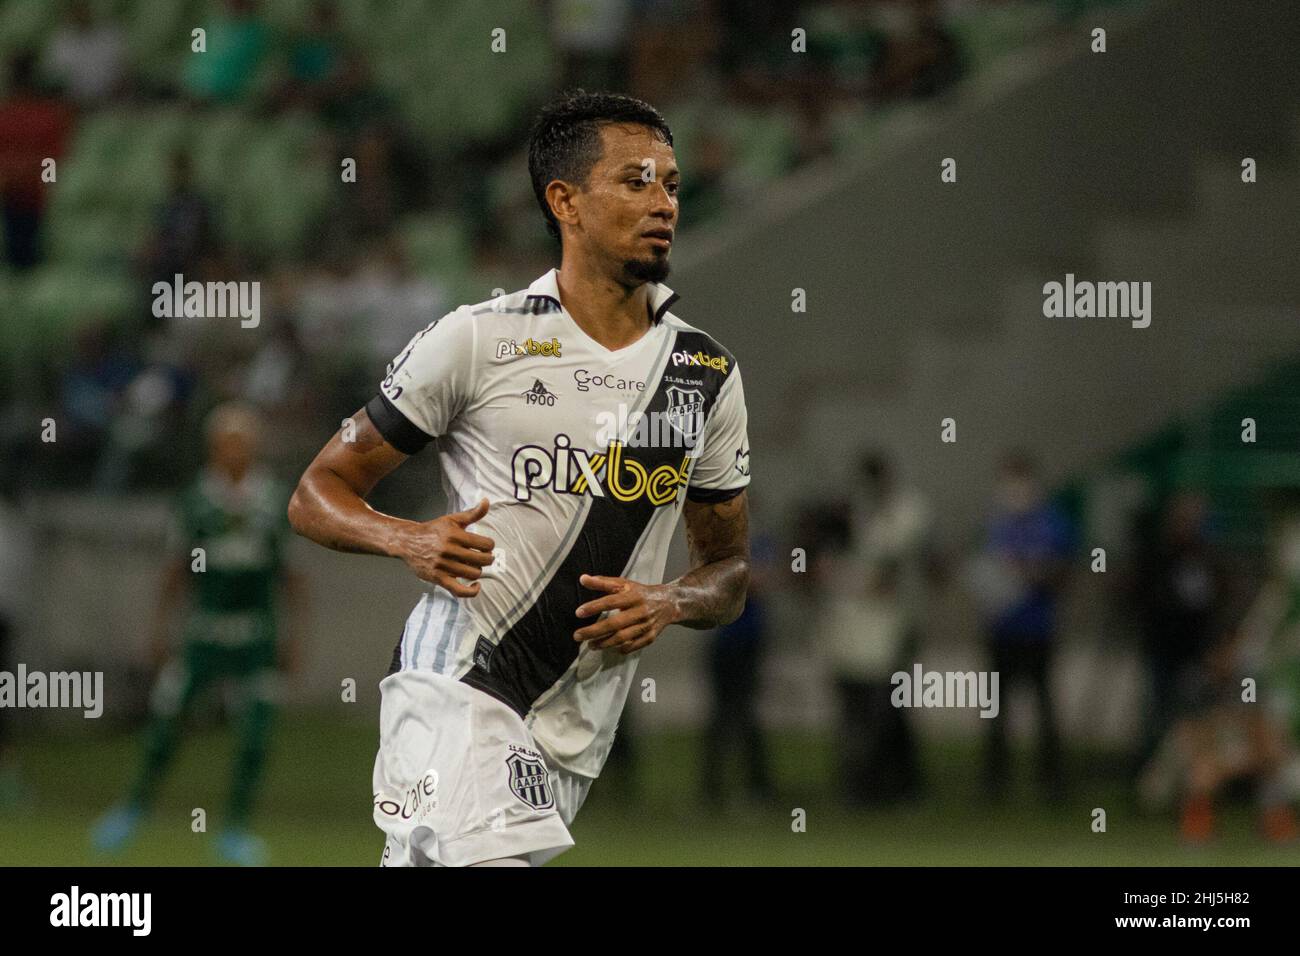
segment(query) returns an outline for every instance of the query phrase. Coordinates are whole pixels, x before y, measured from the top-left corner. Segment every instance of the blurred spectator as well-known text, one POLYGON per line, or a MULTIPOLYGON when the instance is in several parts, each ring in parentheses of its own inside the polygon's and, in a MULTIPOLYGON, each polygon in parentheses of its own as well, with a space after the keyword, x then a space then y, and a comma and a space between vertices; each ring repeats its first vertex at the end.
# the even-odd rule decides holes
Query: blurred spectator
POLYGON ((820 558, 816 572, 824 580, 826 596, 819 632, 830 657, 840 717, 836 740, 839 751, 839 779, 843 798, 849 805, 864 806, 914 795, 920 781, 915 749, 904 712, 891 704, 891 678, 906 655, 907 627, 898 594, 898 568, 892 562, 878 565, 870 577, 864 563, 845 554, 838 559, 820 558))
MULTIPOLYGON (((32 535, 27 522, 10 497, 10 481, 0 482, 0 671, 14 672, 15 666, 14 638, 19 622, 23 618, 24 604, 31 590, 31 571, 34 560, 32 535)), ((0 808, 11 806, 19 801, 21 794, 16 753, 9 740, 9 710, 0 707, 0 808)))
POLYGON ((121 342, 117 331, 105 323, 92 323, 83 327, 77 334, 72 361, 63 374, 60 390, 59 434, 55 447, 65 473, 86 481, 106 442, 110 427, 127 390, 140 368, 139 360, 130 348, 121 342))
POLYGON ((291 43, 288 56, 291 95, 298 103, 315 109, 324 101, 344 61, 346 41, 338 22, 338 5, 330 0, 318 0, 313 4, 305 32, 291 43))
POLYGON ((672 103, 687 97, 699 97, 699 91, 694 76, 712 66, 723 38, 713 4, 702 4, 684 0, 637 0, 633 25, 631 29, 626 92, 671 111, 672 103), (672 63, 673 69, 665 69, 665 63, 672 63))
POLYGON ((866 562, 869 576, 874 577, 879 569, 888 565, 896 569, 899 599, 914 644, 918 641, 927 599, 927 581, 932 563, 934 514, 924 495, 917 489, 900 485, 892 462, 883 453, 871 452, 864 455, 859 464, 859 496, 853 504, 853 533, 857 548, 866 562))
POLYGON ((881 99, 930 97, 942 93, 963 77, 965 69, 961 48, 951 30, 943 23, 938 3, 933 0, 922 0, 914 7, 912 23, 905 29, 892 33, 886 42, 885 48, 873 71, 871 86, 876 96, 881 99))
POLYGON ((148 241, 145 253, 146 285, 151 287, 155 281, 172 282, 176 274, 199 273, 202 259, 212 252, 216 243, 214 219, 211 203, 194 183, 192 164, 188 153, 181 151, 173 155, 171 162, 169 193, 157 211, 155 231, 148 241))
POLYGON ((734 167, 734 156, 732 146, 724 135, 711 125, 699 131, 695 147, 689 158, 682 160, 684 168, 680 194, 680 206, 683 218, 696 225, 716 217, 727 202, 728 175, 734 167))
POLYGON ((739 101, 761 103, 783 98, 785 92, 786 71, 796 68, 790 55, 791 33, 799 14, 797 5, 775 0, 721 0, 717 3, 720 37, 718 64, 730 83, 732 96, 739 101))
MULTIPOLYGON (((720 805, 726 798, 727 754, 738 745, 743 758, 746 792, 751 799, 766 800, 775 796, 762 732, 757 715, 757 702, 761 686, 761 672, 767 641, 769 598, 777 583, 776 548, 772 535, 761 528, 751 534, 750 585, 743 610, 737 620, 716 630, 709 645, 709 674, 713 704, 705 741, 702 775, 702 796, 709 805, 720 805)), ((755 517, 754 497, 750 496, 751 520, 755 517)))
POLYGON ((270 50, 271 42, 270 30, 261 18, 255 0, 225 0, 224 10, 206 23, 206 51, 190 53, 185 72, 185 87, 198 99, 227 103, 242 100, 250 94, 259 79, 259 71, 270 50))
POLYGON ((1223 602, 1225 587, 1223 562, 1208 534, 1207 501, 1200 493, 1183 492, 1174 496, 1139 532, 1140 549, 1135 564, 1134 592, 1145 653, 1151 696, 1139 751, 1139 767, 1147 762, 1177 716, 1185 713, 1193 687, 1198 683, 1197 673, 1216 637, 1217 613, 1223 602))
POLYGON ((146 342, 143 361, 118 402, 107 433, 107 441, 95 470, 93 482, 96 489, 107 494, 143 484, 156 487, 179 481, 183 478, 175 452, 180 431, 183 427, 186 405, 195 384, 183 356, 180 338, 155 331, 146 342))
POLYGON ((1051 680, 1051 665, 1058 627, 1058 605, 1068 574, 1068 563, 1073 550, 1073 534, 1066 513, 1045 498, 1036 463, 1022 452, 1006 454, 999 467, 997 501, 986 531, 983 549, 972 568, 971 584, 983 608, 991 670, 1000 674, 1000 714, 988 722, 985 785, 989 797, 999 798, 1005 794, 1010 769, 1006 729, 1016 689, 1027 683, 1036 695, 1040 746, 1038 776, 1046 798, 1057 801, 1065 794, 1051 680))
POLYGON ((327 273, 304 283, 301 302, 301 322, 308 339, 321 342, 350 343, 377 367, 381 367, 401 351, 414 334, 447 312, 450 308, 449 293, 436 282, 415 273, 400 241, 392 237, 375 247, 365 259, 343 263, 343 272, 327 273))
POLYGON ((24 51, 14 55, 9 64, 9 95, 0 105, 0 205, 3 209, 5 257, 14 268, 24 270, 37 265, 42 259, 41 232, 47 198, 46 184, 42 182, 43 164, 48 159, 58 160, 62 156, 73 127, 72 113, 64 103, 39 91, 36 84, 34 53, 24 51))
POLYGON ((393 231, 401 211, 421 204, 422 172, 417 154, 402 137, 398 128, 382 123, 376 123, 357 129, 354 138, 343 137, 340 147, 341 154, 355 161, 356 181, 339 182, 337 199, 326 212, 316 231, 314 254, 318 258, 338 266, 342 260, 355 259, 358 249, 386 239, 393 231))
POLYGON ((307 357, 293 321, 282 319, 270 324, 263 341, 248 364, 241 395, 264 410, 269 411, 291 403, 302 391, 293 387, 302 373, 307 357))
POLYGON ((1293 809, 1297 794, 1295 739, 1300 726, 1300 500, 1294 491, 1282 493, 1282 510, 1274 524, 1272 550, 1267 578, 1235 634, 1214 641, 1196 664, 1183 667, 1195 696, 1188 698, 1182 716, 1141 779, 1141 793, 1149 801, 1169 789, 1171 767, 1175 786, 1181 785, 1180 831, 1184 839, 1199 844, 1215 835, 1214 802, 1227 783, 1240 777, 1252 777, 1261 835, 1274 842, 1292 842, 1300 835, 1293 809), (1254 694, 1246 694, 1248 677, 1254 694))
MULTIPOLYGON (((855 728, 849 746, 860 748, 856 762, 862 777, 855 790, 886 799, 917 796, 922 786, 922 773, 907 711, 891 706, 892 674, 915 661, 924 621, 933 519, 930 506, 919 491, 899 485, 893 464, 880 452, 869 452, 860 459, 858 493, 851 511, 853 551, 866 578, 863 613, 866 626, 857 639, 876 646, 871 655, 887 667, 876 666, 871 672, 842 665, 840 682, 842 703, 846 716, 846 729, 855 728)), ((846 664, 860 658, 851 651, 842 658, 846 664)))
MULTIPOLYGON (((1180 802, 1179 827, 1181 838, 1192 844, 1206 843, 1215 835, 1215 801, 1231 783, 1247 779, 1253 786, 1261 836, 1278 843, 1294 842, 1299 832, 1292 807, 1296 797, 1292 766, 1295 757, 1286 722, 1274 705, 1285 699, 1284 711, 1293 714, 1298 687, 1294 652, 1287 653, 1283 670, 1257 658, 1246 668, 1236 639, 1219 639, 1197 668, 1190 670, 1184 707, 1139 781, 1139 793, 1149 806, 1176 795, 1180 802), (1264 697, 1247 700, 1243 692, 1244 678, 1267 674, 1257 690, 1264 697)), ((1256 609, 1271 619, 1273 596, 1266 588, 1256 609)), ((1268 628, 1281 623, 1294 639, 1291 608, 1286 609, 1283 620, 1272 619, 1268 628)))
POLYGON ((840 711, 839 754, 840 783, 845 800, 857 806, 918 796, 923 783, 917 749, 907 712, 892 705, 892 675, 915 658, 924 599, 926 560, 931 523, 930 510, 919 492, 898 486, 891 463, 882 454, 866 453, 859 462, 854 499, 844 514, 844 545, 819 556, 815 571, 823 592, 823 615, 818 629, 832 668, 840 711))
POLYGON ((552 40, 562 60, 562 86, 617 90, 623 87, 627 73, 628 51, 632 21, 631 0, 550 0, 549 9, 552 40))
POLYGON ((340 52, 340 62, 327 89, 322 93, 321 118, 337 130, 349 141, 368 126, 391 124, 396 121, 396 105, 392 98, 375 84, 369 63, 360 51, 345 49, 340 52))
POLYGON ((73 101, 82 106, 92 106, 112 97, 122 86, 126 53, 126 37, 120 26, 109 21, 97 22, 91 4, 83 0, 74 0, 69 6, 66 22, 55 31, 45 49, 42 64, 43 72, 61 88, 73 101))

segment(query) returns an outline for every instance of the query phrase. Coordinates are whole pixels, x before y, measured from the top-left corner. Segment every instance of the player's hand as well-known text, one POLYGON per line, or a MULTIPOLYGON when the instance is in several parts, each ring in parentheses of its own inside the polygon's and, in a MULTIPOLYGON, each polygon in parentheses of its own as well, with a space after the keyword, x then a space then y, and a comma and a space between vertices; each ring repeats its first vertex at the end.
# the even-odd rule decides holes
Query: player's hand
POLYGON ((450 514, 416 525, 403 542, 400 553, 404 561, 420 579, 442 587, 457 597, 473 597, 479 593, 481 569, 493 562, 494 541, 490 538, 467 531, 466 526, 479 520, 488 512, 489 504, 485 497, 474 508, 450 514), (458 578, 469 579, 469 585, 461 583, 458 578))
POLYGON ((595 617, 606 611, 611 612, 608 616, 576 631, 573 638, 596 649, 617 648, 624 654, 635 652, 652 643, 664 628, 676 620, 676 606, 670 585, 648 585, 623 578, 582 574, 579 583, 588 588, 608 592, 602 596, 580 605, 575 611, 578 618, 595 617))

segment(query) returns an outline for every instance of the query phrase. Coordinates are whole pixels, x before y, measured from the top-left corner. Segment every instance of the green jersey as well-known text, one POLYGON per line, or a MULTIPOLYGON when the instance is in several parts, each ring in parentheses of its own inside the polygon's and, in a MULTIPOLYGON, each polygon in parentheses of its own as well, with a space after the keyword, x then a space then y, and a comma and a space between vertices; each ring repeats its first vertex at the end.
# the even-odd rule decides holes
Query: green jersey
POLYGON ((191 569, 195 614, 189 632, 191 638, 229 644, 271 638, 270 627, 274 617, 277 589, 283 568, 284 550, 290 531, 287 516, 287 489, 264 473, 250 472, 238 485, 210 469, 181 494, 173 537, 174 550, 182 553, 191 569))

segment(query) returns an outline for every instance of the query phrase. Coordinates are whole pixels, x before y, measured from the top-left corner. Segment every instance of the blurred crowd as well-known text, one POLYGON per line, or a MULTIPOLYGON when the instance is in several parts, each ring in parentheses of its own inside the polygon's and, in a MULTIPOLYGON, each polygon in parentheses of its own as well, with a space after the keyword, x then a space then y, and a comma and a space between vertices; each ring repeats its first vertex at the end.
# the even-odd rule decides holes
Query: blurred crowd
MULTIPOLYGON (((406 217, 434 210, 456 216, 470 238, 473 269, 542 272, 553 257, 527 191, 489 187, 507 169, 525 184, 522 145, 532 112, 557 87, 615 88, 646 98, 673 120, 705 100, 717 111, 780 118, 792 135, 767 140, 763 123, 738 131, 704 121, 692 136, 682 199, 686 223, 708 222, 749 199, 756 183, 832 154, 842 116, 940 97, 970 72, 970 55, 952 24, 955 15, 993 0, 823 0, 809 3, 661 0, 553 0, 543 4, 556 75, 490 133, 448 146, 430 141, 331 0, 311 3, 295 31, 274 30, 258 0, 222 0, 206 22, 208 50, 164 81, 133 63, 124 26, 88 2, 69 2, 57 30, 8 58, 0 115, 0 193, 4 273, 22 278, 48 263, 49 181, 42 179, 44 160, 73 156, 79 127, 99 112, 173 104, 204 118, 233 108, 264 120, 310 115, 324 132, 312 148, 335 171, 346 157, 356 162, 356 179, 334 187, 294 256, 271 256, 246 242, 188 149, 166 157, 167 182, 144 241, 129 251, 133 301, 124 314, 90 315, 24 379, 0 379, 0 665, 26 551, 16 501, 30 489, 175 490, 202 459, 200 422, 211 407, 235 398, 272 411, 271 466, 294 474, 344 416, 370 399, 382 368, 415 330, 460 303, 464 286, 414 254, 402 227, 406 217), (250 277, 263 283, 259 327, 166 318, 152 310, 152 287, 179 274, 200 281, 250 277), (48 415, 58 424, 58 442, 42 445, 30 425, 48 415), (807 27, 806 56, 789 56, 794 28, 807 27)), ((1002 458, 984 532, 962 554, 940 553, 935 532, 944 515, 883 453, 864 455, 846 500, 817 502, 795 517, 792 539, 806 544, 810 573, 790 576, 776 542, 781 522, 754 496, 753 585, 742 617, 711 637, 707 668, 712 704, 700 777, 709 801, 726 800, 732 759, 739 756, 745 789, 761 799, 776 792, 758 706, 773 640, 772 607, 783 580, 806 589, 819 609, 813 629, 830 671, 837 712, 837 774, 847 804, 876 805, 917 799, 930 788, 913 713, 893 704, 893 674, 910 669, 937 637, 931 615, 940 585, 963 588, 980 614, 983 668, 1001 674, 1001 714, 983 726, 982 787, 990 800, 1004 800, 1015 779, 1008 729, 1022 700, 1032 702, 1038 792, 1051 803, 1078 793, 1060 733, 1062 605, 1086 563, 1076 515, 1048 494, 1038 462, 1021 451, 1002 458)), ((1268 553, 1245 557, 1220 543, 1211 499, 1203 492, 1183 489, 1134 516, 1130 561, 1117 569, 1144 669, 1143 728, 1131 757, 1134 786, 1146 806, 1177 808, 1183 835, 1201 841, 1213 834, 1216 800, 1244 790, 1257 802, 1264 834, 1279 840, 1294 836, 1296 716, 1300 693, 1300 500, 1276 498, 1268 553)), ((425 477, 395 475, 396 494, 423 505, 425 477)), ((1086 3, 1042 4, 1073 14, 1086 3)))
MULTIPOLYGON (((1135 802, 1146 812, 1174 811, 1182 838, 1194 844, 1216 836, 1216 812, 1228 799, 1254 802, 1260 835, 1281 843, 1297 838, 1294 810, 1300 794, 1300 491, 1274 488, 1260 493, 1268 526, 1264 546, 1249 554, 1223 543, 1210 493, 1195 487, 1170 488, 1133 509, 1118 568, 1091 567, 1099 558, 1081 546, 1080 518, 1061 495, 1050 495, 1037 460, 1023 450, 1004 453, 983 527, 975 540, 956 552, 939 548, 935 532, 944 515, 920 491, 901 482, 891 457, 872 451, 860 457, 856 482, 843 500, 819 500, 796 516, 793 541, 809 542, 809 573, 782 576, 809 596, 815 649, 826 664, 838 710, 835 744, 840 797, 848 807, 875 807, 914 801, 930 791, 912 710, 898 706, 896 674, 908 674, 948 640, 933 620, 941 589, 954 584, 977 611, 982 647, 963 652, 964 669, 998 673, 999 713, 984 723, 980 791, 995 804, 1020 793, 1008 734, 1030 702, 1036 743, 1034 782, 1041 801, 1057 806, 1091 785, 1066 758, 1058 721, 1068 675, 1062 672, 1060 648, 1071 640, 1062 604, 1082 574, 1109 570, 1118 612, 1133 623, 1130 634, 1110 634, 1103 652, 1112 665, 1134 654, 1141 663, 1138 730, 1127 755, 1135 802)), ((764 660, 773 642, 765 619, 776 577, 772 541, 762 530, 755 536, 754 583, 743 618, 715 636, 711 655, 714 708, 701 778, 710 801, 721 802, 726 779, 739 780, 753 797, 771 796, 765 745, 756 714, 764 660), (741 774, 722 773, 724 749, 739 749, 741 774)), ((1075 628, 1105 620, 1098 606, 1075 628)))
MULTIPOLYGON (((664 111, 684 139, 684 223, 689 227, 749 201, 756 186, 836 149, 838 122, 944 93, 967 73, 969 56, 952 24, 972 11, 1000 8, 993 0, 824 0, 802 3, 660 0, 551 0, 541 6, 553 74, 490 129, 451 143, 433 142, 366 42, 337 0, 303 3, 301 23, 290 29, 260 0, 216 0, 204 9, 205 52, 176 59, 175 71, 162 73, 133 57, 131 26, 111 13, 116 7, 70 0, 51 31, 8 56, 0 112, 0 186, 4 239, 0 278, 19 282, 51 260, 48 223, 53 189, 43 164, 76 158, 79 129, 98 115, 150 115, 161 106, 218 122, 232 110, 277 123, 307 116, 320 131, 309 149, 324 171, 354 160, 356 177, 333 185, 292 251, 266 249, 239 227, 218 183, 183 146, 158 161, 168 180, 146 235, 125 252, 134 293, 127 304, 57 322, 66 334, 50 333, 34 365, 0 375, 0 449, 27 471, 27 485, 122 490, 175 487, 179 462, 197 460, 193 437, 204 413, 221 401, 244 397, 276 413, 278 463, 286 467, 321 439, 320 407, 347 413, 367 399, 382 366, 428 318, 491 294, 485 275, 539 275, 554 254, 536 220, 521 149, 531 115, 552 90, 569 85, 615 88, 644 97, 664 111), (263 284, 262 321, 252 330, 153 315, 150 289, 178 275, 201 282, 255 279, 263 284), (416 255, 404 224, 428 213, 451 218, 453 239, 468 238, 470 273, 460 273, 438 249, 416 255), (62 426, 57 455, 24 455, 32 419, 52 415, 62 426)), ((1068 17, 1084 3, 1044 2, 1013 5, 1068 17)), ((17 323, 41 322, 15 307, 17 323)), ((252 215, 277 216, 270 202, 252 215)))

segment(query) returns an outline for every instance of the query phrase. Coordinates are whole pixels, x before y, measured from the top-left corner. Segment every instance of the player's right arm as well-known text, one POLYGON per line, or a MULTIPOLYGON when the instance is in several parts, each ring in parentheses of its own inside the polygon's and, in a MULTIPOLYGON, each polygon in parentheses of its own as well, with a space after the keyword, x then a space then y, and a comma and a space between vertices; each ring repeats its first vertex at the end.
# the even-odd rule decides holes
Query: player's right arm
POLYGON ((410 457, 384 439, 364 408, 351 417, 356 429, 345 442, 342 431, 334 435, 304 472, 290 501, 288 511, 290 523, 299 534, 333 550, 393 557, 403 560, 420 579, 441 586, 459 598, 477 595, 482 568, 492 563, 493 539, 467 531, 466 526, 483 517, 489 507, 486 498, 473 508, 420 523, 375 511, 365 500, 378 483, 410 457), (457 578, 470 579, 470 585, 462 584, 457 578))

